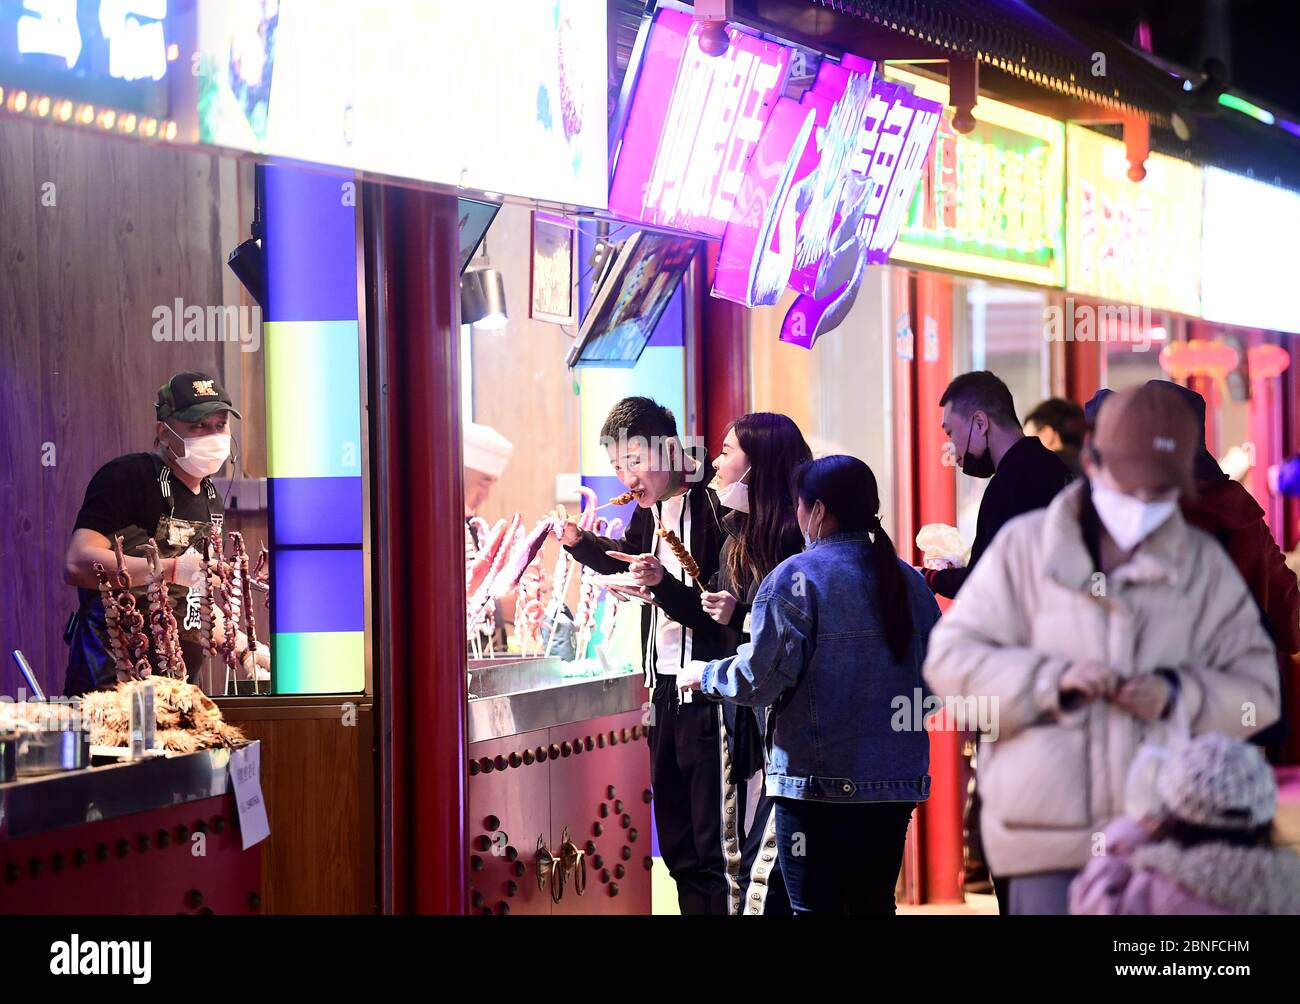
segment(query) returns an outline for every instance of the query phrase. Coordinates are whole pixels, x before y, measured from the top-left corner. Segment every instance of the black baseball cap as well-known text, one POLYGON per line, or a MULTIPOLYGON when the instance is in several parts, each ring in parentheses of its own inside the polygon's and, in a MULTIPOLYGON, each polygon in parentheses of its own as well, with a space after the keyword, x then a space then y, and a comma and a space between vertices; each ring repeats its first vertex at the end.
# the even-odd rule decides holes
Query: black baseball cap
POLYGON ((196 422, 217 411, 228 411, 236 418, 243 418, 233 406, 232 400, 222 385, 210 375, 200 372, 184 372, 175 375, 159 389, 156 406, 156 418, 160 421, 175 417, 185 422, 196 422))

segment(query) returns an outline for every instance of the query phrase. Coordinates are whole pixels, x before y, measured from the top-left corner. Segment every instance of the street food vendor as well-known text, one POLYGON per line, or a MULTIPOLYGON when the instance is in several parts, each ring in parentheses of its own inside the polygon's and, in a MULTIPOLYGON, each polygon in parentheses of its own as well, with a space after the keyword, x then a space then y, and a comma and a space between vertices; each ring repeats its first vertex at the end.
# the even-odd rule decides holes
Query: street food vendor
POLYGON ((142 608, 149 567, 142 547, 150 538, 157 542, 180 635, 181 647, 190 683, 202 681, 208 657, 200 640, 197 607, 189 603, 190 584, 201 565, 200 547, 212 527, 223 528, 223 503, 211 480, 231 458, 230 417, 240 418, 227 392, 214 377, 198 371, 174 375, 157 393, 154 451, 123 455, 101 466, 88 485, 66 554, 65 582, 78 588, 79 606, 71 637, 65 691, 69 696, 114 686, 118 680, 94 567, 97 562, 111 572, 117 567, 112 542, 117 535, 123 538, 124 565, 142 608))
MULTIPOLYGON (((475 523, 470 520, 486 502, 493 487, 503 474, 514 451, 514 445, 495 429, 482 423, 467 422, 463 436, 465 516, 471 537, 476 548, 482 546, 475 523)), ((511 596, 495 602, 495 629, 493 644, 502 651, 506 649, 508 629, 514 626, 515 599, 511 596)))
POLYGON ((487 500, 493 486, 503 474, 514 450, 513 444, 492 427, 474 422, 468 422, 463 438, 464 462, 465 515, 467 519, 477 513, 487 500))

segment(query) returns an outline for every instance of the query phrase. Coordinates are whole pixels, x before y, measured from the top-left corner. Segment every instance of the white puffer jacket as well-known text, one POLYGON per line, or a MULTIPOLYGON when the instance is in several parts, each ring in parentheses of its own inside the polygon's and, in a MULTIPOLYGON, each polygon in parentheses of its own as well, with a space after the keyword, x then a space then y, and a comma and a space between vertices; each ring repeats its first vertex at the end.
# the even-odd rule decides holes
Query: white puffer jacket
POLYGON ((1108 821, 1121 814, 1128 769, 1141 742, 1161 740, 1164 723, 1143 723, 1105 700, 1067 711, 1059 703, 1059 678, 1073 660, 1104 662, 1125 678, 1162 668, 1177 671, 1183 711, 1194 735, 1214 731, 1242 738, 1274 722, 1279 714, 1279 683, 1275 651, 1260 623, 1260 612, 1222 547, 1213 538, 1187 525, 1178 512, 1146 539, 1129 562, 1104 577, 1096 575, 1082 537, 1079 519, 1083 480, 1065 489, 1048 508, 1021 516, 1002 528, 931 635, 924 673, 930 686, 944 697, 987 698, 997 716, 998 739, 979 744, 978 784, 982 802, 981 830, 990 871, 1001 877, 1085 867, 1092 843, 1108 821))

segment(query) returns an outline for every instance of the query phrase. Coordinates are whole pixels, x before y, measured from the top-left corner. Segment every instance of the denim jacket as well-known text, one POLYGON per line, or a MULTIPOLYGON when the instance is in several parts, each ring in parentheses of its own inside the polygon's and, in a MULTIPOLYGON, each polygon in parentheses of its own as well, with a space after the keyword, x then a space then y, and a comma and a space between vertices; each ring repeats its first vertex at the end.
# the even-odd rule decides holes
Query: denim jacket
POLYGON ((778 566, 760 585, 751 614, 751 642, 741 645, 736 655, 708 663, 702 672, 701 689, 705 694, 753 706, 771 705, 774 721, 769 726, 766 792, 776 797, 833 802, 920 801, 929 798, 929 737, 920 724, 922 710, 912 708, 927 692, 921 674, 929 634, 940 612, 921 574, 901 562, 916 632, 906 659, 895 662, 877 614, 876 579, 867 532, 834 534, 778 566))

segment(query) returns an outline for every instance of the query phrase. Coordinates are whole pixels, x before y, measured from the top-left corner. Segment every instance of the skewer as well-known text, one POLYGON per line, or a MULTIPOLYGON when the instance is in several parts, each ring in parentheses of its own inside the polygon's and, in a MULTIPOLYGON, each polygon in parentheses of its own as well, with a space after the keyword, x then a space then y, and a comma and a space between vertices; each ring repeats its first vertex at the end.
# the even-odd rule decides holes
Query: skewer
POLYGON ((684 570, 703 588, 699 565, 673 530, 666 528, 660 528, 656 532, 665 542, 678 560, 684 570))
POLYGON ((605 508, 625 505, 633 501, 637 497, 635 492, 628 491, 597 507, 594 511, 598 512, 605 508))

